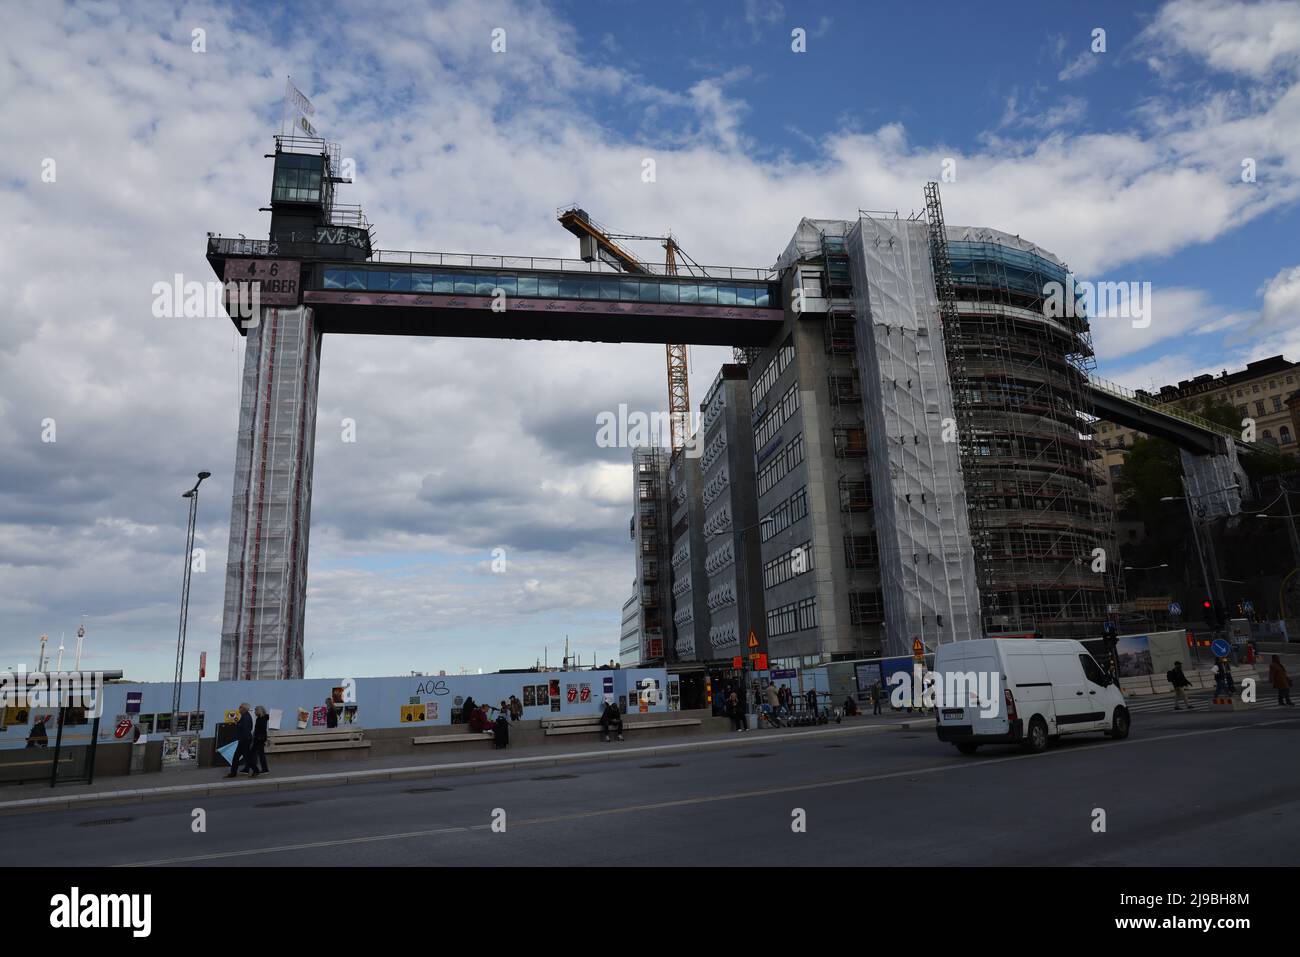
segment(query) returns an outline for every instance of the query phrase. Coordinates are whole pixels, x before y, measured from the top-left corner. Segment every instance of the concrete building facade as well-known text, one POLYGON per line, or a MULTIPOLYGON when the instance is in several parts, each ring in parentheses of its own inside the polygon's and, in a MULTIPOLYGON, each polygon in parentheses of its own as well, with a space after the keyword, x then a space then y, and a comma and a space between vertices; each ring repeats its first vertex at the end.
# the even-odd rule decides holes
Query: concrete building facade
POLYGON ((763 603, 751 406, 747 364, 724 364, 701 403, 703 539, 702 567, 706 580, 705 593, 709 624, 706 644, 696 647, 701 660, 724 660, 767 650, 763 603), (752 631, 755 643, 751 648, 748 638, 752 631))

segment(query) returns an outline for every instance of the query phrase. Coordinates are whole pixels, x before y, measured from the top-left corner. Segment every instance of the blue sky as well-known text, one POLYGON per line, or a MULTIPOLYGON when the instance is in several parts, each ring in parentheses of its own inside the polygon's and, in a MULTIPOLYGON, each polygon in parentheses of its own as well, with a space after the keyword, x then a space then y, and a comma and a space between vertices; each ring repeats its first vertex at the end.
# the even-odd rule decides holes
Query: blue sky
MULTIPOLYGON (((365 206, 383 248, 573 256, 574 239, 554 222, 555 208, 576 200, 620 232, 673 232, 700 263, 770 265, 804 216, 852 218, 858 208, 912 210, 950 157, 958 175, 942 187, 948 222, 996 227, 1039 242, 1088 279, 1152 283, 1155 311, 1148 329, 1103 316, 1093 323, 1100 373, 1134 387, 1159 384, 1281 353, 1300 356, 1300 2, 1192 0, 1145 4, 630 3, 380 0, 371 4, 143 4, 125 11, 110 3, 19 5, 0 40, 0 195, 14 239, 0 269, 9 311, 0 330, 0 666, 34 660, 38 634, 71 634, 86 615, 88 661, 148 679, 171 675, 185 515, 179 493, 207 468, 197 538, 208 559, 191 595, 190 648, 215 655, 221 620, 242 342, 224 317, 162 321, 149 314, 152 285, 177 273, 206 282, 205 233, 264 234, 270 149, 287 72, 317 107, 313 122, 358 168, 344 200, 365 206), (1242 159, 1256 160, 1257 181, 1241 182, 1242 159), (58 442, 40 440, 44 420, 58 422, 58 442), (506 30, 506 52, 491 52, 492 30, 506 30), (806 30, 806 53, 791 51, 793 29, 806 30), (1091 52, 1094 29, 1105 30, 1106 52, 1091 52), (656 160, 655 182, 640 178, 645 158, 656 160)), ((652 413, 666 404, 661 347, 355 337, 326 340, 322 358, 307 623, 312 676, 525 666, 570 638, 586 659, 616 654, 620 607, 632 584, 629 451, 596 447, 596 417, 622 405, 652 413), (344 418, 357 421, 357 444, 339 440, 344 418), (496 547, 508 554, 507 572, 490 569, 496 547)), ((702 397, 728 350, 692 349, 692 395, 702 397)))

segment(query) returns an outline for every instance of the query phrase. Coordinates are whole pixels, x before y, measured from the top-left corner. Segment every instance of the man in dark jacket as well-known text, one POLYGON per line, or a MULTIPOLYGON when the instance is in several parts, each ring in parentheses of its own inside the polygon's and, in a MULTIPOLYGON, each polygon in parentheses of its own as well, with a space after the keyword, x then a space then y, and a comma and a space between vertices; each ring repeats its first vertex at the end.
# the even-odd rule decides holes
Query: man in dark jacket
MULTIPOLYGON (((232 757, 230 771, 226 777, 230 778, 237 778, 241 762, 250 763, 253 735, 254 723, 247 703, 240 703, 239 708, 239 718, 237 724, 237 747, 232 757)), ((259 774, 259 770, 253 769, 253 775, 259 774)))
POLYGON ((1174 689, 1175 699, 1175 710, 1181 710, 1184 704, 1188 710, 1194 710, 1187 698, 1185 689, 1192 684, 1183 671, 1182 662, 1175 662, 1173 667, 1166 675, 1167 679, 1174 689))
POLYGON ((328 696, 325 702, 326 716, 326 724, 327 728, 336 728, 338 724, 338 713, 332 696, 328 696))
POLYGON ((254 726, 251 752, 247 763, 255 775, 269 773, 265 750, 268 739, 269 712, 261 705, 255 707, 256 716, 254 726))

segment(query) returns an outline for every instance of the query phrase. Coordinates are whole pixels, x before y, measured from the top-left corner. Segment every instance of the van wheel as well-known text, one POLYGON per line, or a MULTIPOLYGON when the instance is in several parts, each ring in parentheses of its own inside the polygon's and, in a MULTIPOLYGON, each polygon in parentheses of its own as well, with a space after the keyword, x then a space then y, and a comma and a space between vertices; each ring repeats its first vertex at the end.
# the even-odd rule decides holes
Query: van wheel
POLYGON ((958 751, 965 755, 972 755, 976 753, 979 747, 978 744, 970 742, 962 742, 955 745, 958 751))
POLYGON ((1113 717, 1112 724, 1112 730, 1106 732, 1109 737, 1116 740, 1121 740, 1128 737, 1130 728, 1130 720, 1127 710, 1123 708, 1117 708, 1113 717))
POLYGON ((1037 753, 1045 751, 1048 746, 1048 729, 1042 718, 1036 716, 1030 721, 1023 746, 1026 751, 1037 753))

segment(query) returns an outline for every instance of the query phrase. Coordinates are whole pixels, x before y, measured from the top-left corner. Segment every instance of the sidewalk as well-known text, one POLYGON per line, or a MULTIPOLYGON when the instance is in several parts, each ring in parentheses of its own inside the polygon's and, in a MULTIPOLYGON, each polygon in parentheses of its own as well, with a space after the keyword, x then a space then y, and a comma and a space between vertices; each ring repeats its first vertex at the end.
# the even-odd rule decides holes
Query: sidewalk
POLYGON ((410 754, 357 760, 341 770, 336 762, 320 763, 325 772, 301 765, 281 776, 275 772, 255 780, 243 775, 237 780, 226 779, 226 769, 211 767, 102 778, 89 785, 70 785, 53 788, 38 784, 0 786, 0 816, 53 810, 204 797, 236 792, 245 794, 318 787, 504 771, 577 762, 634 759, 761 744, 765 746, 824 737, 889 731, 899 724, 888 716, 848 718, 844 724, 804 728, 726 732, 658 739, 639 746, 633 733, 628 741, 594 744, 551 745, 513 748, 492 759, 466 761, 455 755, 419 757, 418 762, 410 754))

